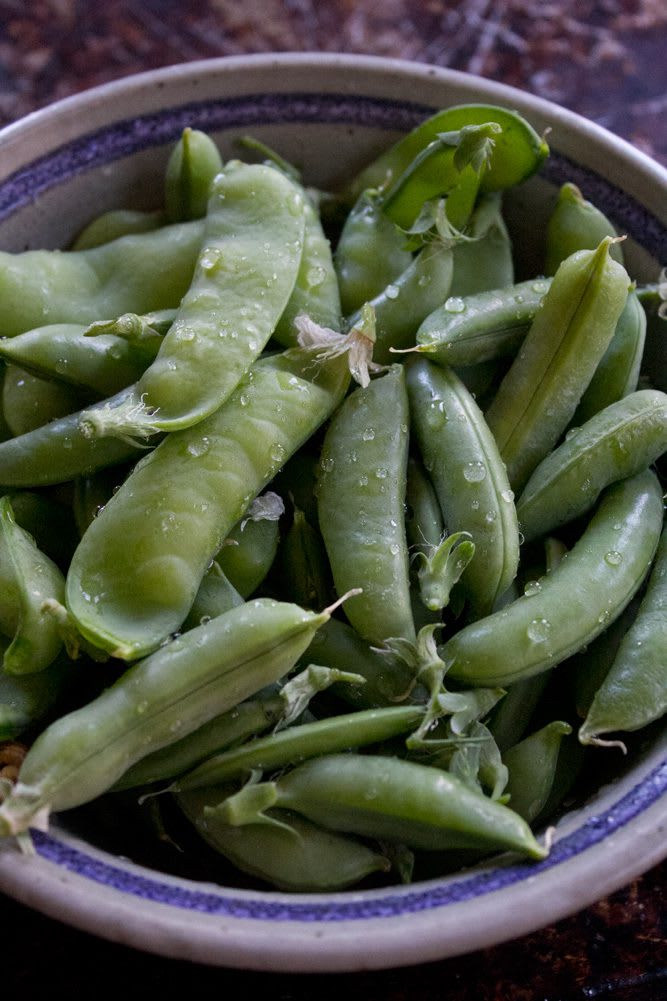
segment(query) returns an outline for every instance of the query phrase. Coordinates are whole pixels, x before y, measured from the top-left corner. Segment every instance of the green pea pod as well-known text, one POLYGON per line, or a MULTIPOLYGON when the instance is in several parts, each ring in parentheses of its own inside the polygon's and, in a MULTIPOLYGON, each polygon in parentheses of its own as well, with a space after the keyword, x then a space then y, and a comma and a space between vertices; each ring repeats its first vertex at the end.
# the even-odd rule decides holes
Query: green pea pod
POLYGON ((203 222, 197 221, 167 227, 151 232, 123 237, 90 250, 68 252, 37 250, 14 254, 0 251, 0 330, 4 336, 14 336, 47 323, 91 323, 103 317, 114 317, 126 312, 144 313, 177 306, 190 285, 203 235, 203 222))
POLYGON ((509 774, 507 789, 509 794, 511 807, 530 824, 540 815, 548 801, 555 778, 562 739, 572 733, 572 728, 567 722, 555 721, 542 728, 506 751, 503 758, 509 774))
POLYGON ((216 555, 216 560, 220 568, 235 589, 244 599, 253 594, 264 580, 274 562, 278 549, 280 532, 278 521, 264 518, 254 520, 243 518, 230 532, 216 555))
POLYGON ((444 526, 442 514, 433 485, 422 465, 417 459, 411 456, 408 460, 406 494, 407 504, 406 527, 407 537, 411 547, 416 552, 426 552, 439 545, 444 533, 444 526))
POLYGON ((550 676, 548 671, 519 681, 510 686, 495 710, 488 725, 499 749, 503 753, 522 739, 541 698, 550 676))
POLYGON ((217 788, 206 790, 194 790, 176 795, 176 801, 203 838, 211 847, 223 855, 242 871, 265 881, 282 890, 301 892, 329 892, 343 889, 356 884, 373 872, 386 872, 392 867, 388 858, 357 840, 324 829, 290 811, 274 810, 268 816, 272 822, 249 825, 241 829, 225 823, 218 817, 211 817, 209 810, 230 791, 217 788))
POLYGON ((579 739, 582 744, 619 745, 619 741, 604 741, 600 735, 617 731, 634 731, 661 717, 667 710, 667 680, 665 674, 665 659, 667 651, 667 531, 663 531, 645 595, 641 603, 635 620, 622 640, 609 672, 597 692, 584 722, 579 730, 579 739))
POLYGON ((346 601, 345 612, 350 622, 362 637, 380 645, 389 637, 401 636, 414 641, 415 632, 410 603, 409 571, 404 512, 408 441, 408 404, 403 367, 394 364, 384 376, 354 391, 336 413, 327 431, 321 455, 318 494, 319 522, 337 591, 340 595, 356 588, 363 591, 346 601))
POLYGON ((16 786, 0 807, 0 837, 19 833, 31 826, 45 826, 49 812, 68 809, 94 799, 112 786, 136 761, 180 738, 284 676, 299 658, 319 626, 328 618, 328 610, 317 615, 286 603, 257 599, 180 636, 125 672, 116 682, 93 701, 51 724, 35 741, 23 763, 16 786))
POLYGON ((630 281, 625 269, 609 257, 611 238, 606 238, 594 251, 580 251, 568 258, 558 270, 517 356, 486 413, 486 417, 507 467, 510 483, 516 492, 523 488, 533 470, 553 447, 570 422, 582 395, 612 338, 616 324, 626 300, 630 281))
POLYGON ((65 655, 57 657, 45 670, 29 674, 13 675, 0 668, 0 741, 15 739, 28 729, 39 723, 56 708, 62 696, 77 673, 76 668, 65 655))
POLYGON ((178 791, 203 787, 242 778, 256 770, 270 772, 319 756, 380 743, 412 730, 420 724, 424 715, 424 708, 412 706, 373 709, 330 717, 290 727, 272 735, 262 737, 215 755, 176 781, 173 788, 178 791))
POLYGON ((320 532, 309 523, 300 509, 295 506, 292 523, 281 545, 280 556, 280 577, 282 593, 298 604, 308 608, 323 607, 331 598, 333 587, 324 544, 320 532))
MULTIPOLYGON (((13 337, 0 339, 0 357, 42 378, 86 388, 102 396, 111 396, 136 381, 150 363, 150 353, 147 341, 138 351, 130 341, 110 335, 92 337, 84 336, 85 327, 77 324, 58 324, 39 328, 13 337)), ((162 338, 155 334, 152 343, 152 353, 155 358, 162 338)), ((63 413, 71 413, 73 409, 80 409, 81 403, 72 407, 70 392, 67 398, 69 409, 63 413)), ((73 397, 75 404, 80 398, 73 397)))
POLYGON ((317 364, 312 350, 294 349, 258 362, 224 406, 194 427, 168 435, 155 450, 142 459, 89 527, 72 559, 67 582, 67 603, 81 633, 93 643, 125 659, 134 659, 151 651, 182 625, 190 609, 205 571, 227 535, 257 495, 284 463, 333 411, 349 384, 349 370, 345 356, 317 364))
POLYGON ((438 651, 449 668, 449 677, 476 686, 505 686, 555 666, 593 640, 621 613, 641 585, 658 544, 663 518, 662 492, 656 475, 647 471, 608 487, 599 506, 579 540, 560 564, 540 581, 540 587, 491 615, 466 626, 448 640, 438 651))
POLYGON ((490 162, 482 180, 482 190, 493 191, 511 187, 528 178, 537 170, 549 151, 546 143, 519 114, 493 105, 467 104, 444 109, 427 119, 377 158, 354 178, 347 190, 348 197, 355 199, 363 189, 382 187, 400 176, 419 153, 441 133, 460 129, 466 126, 497 122, 503 131, 496 140, 490 162))
POLYGON ((70 248, 71 251, 83 251, 98 247, 125 236, 151 232, 159 228, 167 222, 164 214, 161 210, 149 211, 126 209, 113 209, 102 214, 94 219, 80 232, 70 248))
MULTIPOLYGON (((613 226, 603 213, 590 202, 585 199, 577 186, 568 182, 561 187, 556 205, 547 223, 546 236, 545 273, 553 276, 562 262, 573 253, 582 250, 593 250, 607 237, 615 238, 617 234, 613 226)), ((610 248, 610 254, 619 264, 623 264, 623 253, 621 244, 615 241, 610 248)))
POLYGON ((563 443, 544 459, 532 474, 517 503, 517 512, 524 537, 528 541, 574 519, 592 508, 603 488, 617 480, 634 475, 654 462, 667 448, 667 395, 657 390, 639 390, 600 411, 581 427, 570 432, 563 443))
POLYGON ((43 604, 50 599, 60 602, 64 596, 64 577, 53 562, 38 550, 31 536, 16 524, 9 498, 4 496, 0 501, 0 571, 3 587, 3 597, 0 606, 0 631, 12 641, 4 653, 3 670, 10 674, 27 674, 42 670, 51 664, 61 649, 62 643, 56 623, 43 610, 43 604))
POLYGON ((474 546, 474 555, 462 574, 462 581, 477 614, 487 614, 510 585, 516 574, 519 556, 519 533, 513 496, 496 444, 474 399, 452 370, 435 365, 425 359, 418 359, 409 364, 407 379, 412 424, 425 466, 433 483, 449 533, 467 532, 474 546))
POLYGON ((9 428, 15 437, 27 434, 53 421, 77 411, 90 400, 90 395, 76 390, 75 388, 56 381, 39 377, 14 364, 6 365, 2 391, 2 405, 9 428))
POLYGON ((214 561, 203 577, 193 603, 187 616, 183 623, 183 630, 190 629, 227 611, 244 603, 244 599, 232 584, 221 569, 218 563, 214 561))
POLYGON ((396 842, 427 851, 465 848, 506 849, 518 851, 535 859, 543 859, 547 853, 536 841, 524 821, 511 810, 469 788, 454 776, 437 769, 396 758, 349 753, 327 755, 304 763, 273 782, 247 786, 206 813, 239 827, 265 817, 263 811, 274 806, 293 810, 330 829, 396 842))
POLYGON ((186 127, 171 153, 167 165, 165 177, 165 207, 168 220, 174 223, 205 217, 212 181, 223 168, 222 158, 214 141, 205 132, 186 127))
POLYGON ((502 215, 502 204, 499 194, 487 194, 480 202, 471 219, 468 238, 457 242, 453 248, 453 274, 449 294, 456 299, 486 291, 512 286, 515 280, 511 240, 502 215))
POLYGON ((572 420, 572 426, 577 427, 611 404, 634 392, 637 388, 645 344, 647 324, 646 314, 635 292, 631 291, 618 321, 611 341, 579 403, 572 420))
POLYGON ((99 320, 85 326, 84 335, 88 337, 94 337, 100 335, 111 335, 131 342, 136 349, 144 348, 151 361, 155 354, 156 335, 164 335, 170 328, 177 314, 177 309, 163 309, 140 315, 133 313, 127 312, 108 320, 99 320))
POLYGON ((92 410, 82 419, 89 434, 147 437, 159 431, 176 431, 200 422, 224 403, 269 340, 293 290, 302 253, 305 220, 304 197, 288 179, 271 167, 230 162, 212 185, 202 244, 194 276, 156 358, 134 388, 132 398, 121 405, 92 410))
POLYGON ((531 280, 507 287, 460 297, 450 297, 425 319, 417 333, 417 350, 437 363, 467 366, 515 354, 535 317, 550 283, 542 280, 531 280))

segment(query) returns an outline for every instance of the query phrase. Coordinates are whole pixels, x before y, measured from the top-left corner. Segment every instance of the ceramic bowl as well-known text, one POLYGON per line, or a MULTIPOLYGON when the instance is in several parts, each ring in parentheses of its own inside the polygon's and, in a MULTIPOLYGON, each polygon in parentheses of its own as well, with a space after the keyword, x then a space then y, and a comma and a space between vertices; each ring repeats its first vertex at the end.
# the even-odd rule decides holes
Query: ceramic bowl
MULTIPOLYGON (((526 246, 538 239, 557 186, 571 179, 626 233, 629 268, 637 280, 654 280, 667 258, 667 172, 631 146, 571 112, 511 88, 463 74, 422 65, 375 58, 305 54, 232 58, 177 66, 126 79, 57 103, 5 129, 0 135, 0 246, 10 250, 63 245, 93 216, 113 206, 150 207, 169 149, 186 124, 211 132, 229 156, 238 137, 252 132, 303 168, 308 182, 326 188, 334 186, 434 110, 452 104, 480 101, 518 108, 540 132, 548 128, 552 154, 539 175, 514 193, 509 209, 511 225, 526 246)), ((655 726, 628 761, 618 755, 614 777, 558 822, 550 857, 542 863, 493 863, 465 872, 412 885, 320 895, 299 895, 227 886, 166 873, 101 844, 94 833, 75 832, 68 815, 55 819, 48 834, 34 834, 35 857, 25 857, 9 842, 0 846, 0 889, 32 907, 92 933, 148 951, 205 963, 278 971, 359 970, 422 962, 474 950, 525 934, 587 906, 653 865, 667 853, 667 736, 655 726)), ((646 362, 655 381, 667 390, 665 356, 655 349, 646 362)))

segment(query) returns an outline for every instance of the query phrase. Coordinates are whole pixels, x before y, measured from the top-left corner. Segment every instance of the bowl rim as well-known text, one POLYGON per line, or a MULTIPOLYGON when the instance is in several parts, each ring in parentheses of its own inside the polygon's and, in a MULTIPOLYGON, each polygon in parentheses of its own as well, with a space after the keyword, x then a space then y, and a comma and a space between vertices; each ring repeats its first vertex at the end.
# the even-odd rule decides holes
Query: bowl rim
MULTIPOLYGON (((27 860, 12 846, 0 844, 0 889, 54 917, 109 939, 165 955, 215 964, 267 970, 308 971, 377 969, 458 955, 528 933, 592 903, 658 862, 667 852, 660 828, 667 819, 667 761, 647 769, 634 791, 651 785, 660 795, 613 830, 613 836, 603 840, 608 851, 593 853, 588 848, 566 859, 551 885, 548 906, 538 900, 543 891, 538 868, 515 886, 502 888, 512 915, 509 921, 506 908, 493 908, 494 888, 486 895, 491 904, 480 919, 477 897, 443 909, 412 910, 407 943, 404 916, 376 908, 369 919, 286 922, 283 917, 277 936, 275 919, 205 915, 194 923, 190 912, 174 913, 174 908, 135 896, 128 901, 117 887, 96 882, 91 892, 91 879, 73 861, 71 869, 49 857, 49 838, 56 841, 70 860, 82 852, 94 862, 110 857, 61 831, 56 824, 47 839, 36 838, 38 856, 27 860), (631 850, 640 838, 643 851, 631 850)), ((0 142, 12 144, 66 119, 81 119, 83 110, 165 83, 251 71, 276 74, 288 67, 321 72, 322 68, 369 73, 378 79, 389 74, 476 90, 481 100, 510 105, 532 117, 539 116, 589 137, 595 145, 637 171, 642 180, 641 194, 651 198, 667 185, 667 171, 628 142, 571 111, 509 86, 450 69, 376 56, 304 52, 222 57, 164 67, 123 78, 59 100, 0 130, 0 142)), ((232 891, 243 901, 269 897, 288 912, 290 902, 319 898, 325 903, 338 895, 283 895, 270 891, 232 891)), ((596 805, 588 817, 591 822, 617 808, 613 790, 600 792, 605 809, 596 805)), ((382 900, 388 891, 346 891, 346 900, 382 900)), ((156 872, 125 862, 123 870, 139 879, 156 872)), ((156 874, 166 885, 181 887, 192 883, 156 874)), ((660 212, 651 209, 667 225, 667 206, 664 194, 660 212)), ((392 889, 404 900, 412 891, 392 889)), ((442 885, 442 879, 418 887, 442 885)))

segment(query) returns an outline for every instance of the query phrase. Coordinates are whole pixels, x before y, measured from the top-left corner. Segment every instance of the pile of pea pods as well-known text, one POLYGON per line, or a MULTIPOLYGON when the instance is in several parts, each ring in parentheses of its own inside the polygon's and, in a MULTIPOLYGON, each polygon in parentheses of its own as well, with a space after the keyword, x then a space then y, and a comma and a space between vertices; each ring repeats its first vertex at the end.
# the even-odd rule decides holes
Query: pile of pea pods
POLYGON ((548 825, 601 758, 621 757, 634 732, 655 723, 667 710, 667 546, 658 462, 667 447, 667 396, 640 372, 646 338, 664 335, 665 286, 635 284, 623 263, 623 234, 569 182, 555 196, 533 274, 517 275, 502 195, 537 172, 549 151, 545 142, 515 111, 468 104, 434 114, 333 193, 307 188, 296 167, 251 137, 225 164, 211 137, 187 128, 169 156, 160 207, 149 213, 120 208, 93 219, 68 250, 0 253, 0 355, 2 366, 0 496, 0 837, 14 837, 29 851, 31 828, 46 829, 50 814, 127 794, 169 806, 191 832, 249 877, 288 891, 336 890, 369 880, 408 880, 506 852, 539 861, 549 853, 548 825))

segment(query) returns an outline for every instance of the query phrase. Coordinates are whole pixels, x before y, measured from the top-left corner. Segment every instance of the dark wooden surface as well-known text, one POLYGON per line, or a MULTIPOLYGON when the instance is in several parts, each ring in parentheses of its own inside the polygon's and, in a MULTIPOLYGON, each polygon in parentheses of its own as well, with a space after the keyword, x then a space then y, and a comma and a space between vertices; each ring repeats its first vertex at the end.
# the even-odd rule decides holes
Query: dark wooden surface
MULTIPOLYGON (((462 0, 245 0, 141 0, 94 4, 81 0, 0 0, 0 125, 85 88, 143 70, 194 59, 253 52, 282 51, 343 51, 405 58, 450 67, 498 79, 568 106, 620 135, 667 165, 667 0, 462 0)), ((243 991, 256 998, 293 999, 338 997, 422 1001, 573 1001, 592 997, 617 1001, 657 1001, 667 998, 667 865, 661 865, 612 896, 574 916, 517 941, 457 959, 373 974, 295 977, 205 968, 135 952, 63 926, 0 897, 3 995, 33 999, 65 993, 77 999, 105 986, 109 994, 174 996, 193 988, 222 994, 243 991)))

